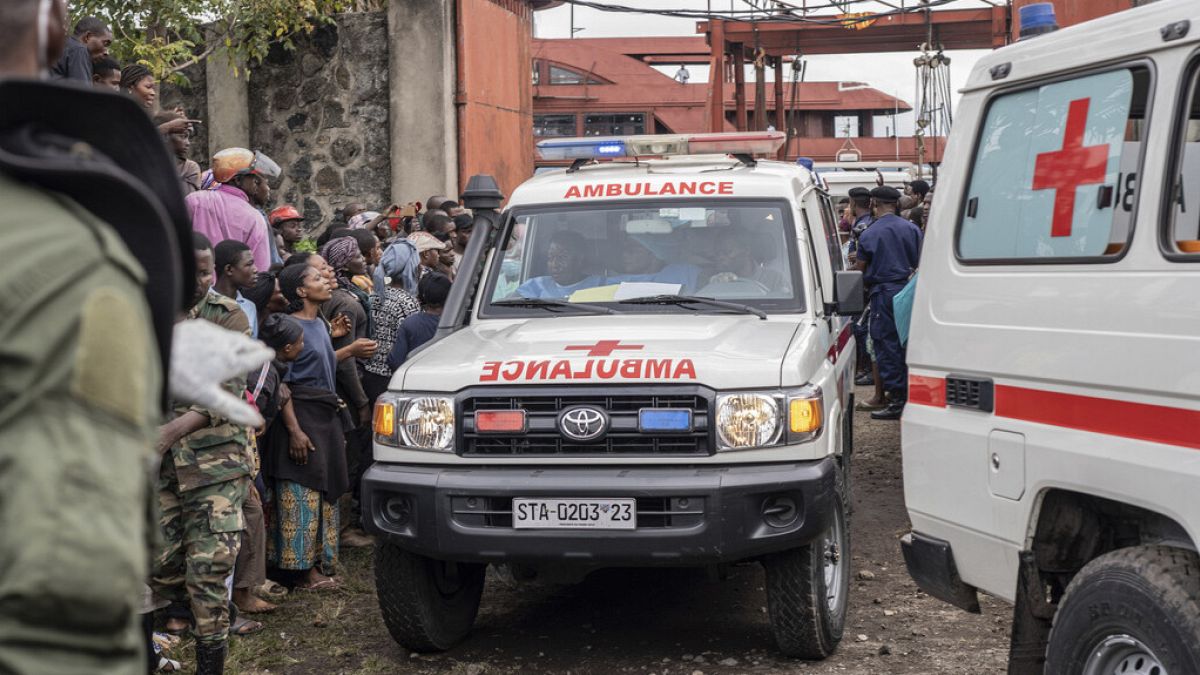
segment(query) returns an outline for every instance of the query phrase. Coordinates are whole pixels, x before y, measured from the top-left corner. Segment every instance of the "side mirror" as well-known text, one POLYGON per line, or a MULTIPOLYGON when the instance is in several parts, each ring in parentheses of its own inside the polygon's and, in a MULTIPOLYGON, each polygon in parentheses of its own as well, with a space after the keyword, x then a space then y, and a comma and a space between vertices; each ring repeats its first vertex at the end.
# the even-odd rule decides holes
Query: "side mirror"
POLYGON ((855 315, 860 314, 865 310, 863 272, 855 270, 852 271, 836 271, 834 280, 835 312, 841 315, 855 315))

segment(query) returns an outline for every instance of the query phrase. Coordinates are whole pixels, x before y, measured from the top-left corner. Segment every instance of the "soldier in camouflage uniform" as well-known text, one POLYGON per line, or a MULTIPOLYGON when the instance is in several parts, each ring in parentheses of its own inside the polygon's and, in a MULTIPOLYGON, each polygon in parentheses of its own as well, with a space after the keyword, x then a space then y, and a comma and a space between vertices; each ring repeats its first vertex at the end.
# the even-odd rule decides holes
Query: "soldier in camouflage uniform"
MULTIPOLYGON (((158 483, 161 534, 165 542, 157 554, 151 585, 157 597, 174 602, 189 602, 195 622, 193 632, 196 638, 198 672, 221 673, 230 623, 228 583, 237 557, 244 523, 242 510, 251 482, 253 460, 249 447, 248 428, 228 422, 205 408, 176 408, 175 433, 188 432, 163 456, 158 483)), ((189 313, 189 318, 201 318, 249 336, 249 322, 235 300, 209 290, 189 313)), ((228 392, 241 396, 247 384, 244 375, 224 383, 228 392)), ((168 433, 165 443, 173 440, 168 433)))

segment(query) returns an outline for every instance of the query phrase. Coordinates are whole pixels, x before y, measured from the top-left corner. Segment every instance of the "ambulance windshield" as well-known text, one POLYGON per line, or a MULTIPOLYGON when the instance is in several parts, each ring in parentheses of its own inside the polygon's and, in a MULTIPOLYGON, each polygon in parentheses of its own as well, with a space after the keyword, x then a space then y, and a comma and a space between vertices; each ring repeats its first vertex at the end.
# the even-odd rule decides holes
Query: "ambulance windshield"
POLYGON ((733 302, 767 311, 802 311, 794 229, 786 208, 775 202, 687 202, 669 206, 612 205, 549 207, 516 211, 506 232, 501 263, 492 265, 488 285, 492 309, 504 314, 538 315, 537 309, 562 308, 564 303, 603 307, 621 313, 674 312, 722 312, 721 307, 700 304, 647 306, 622 302, 639 297, 687 295, 733 302))

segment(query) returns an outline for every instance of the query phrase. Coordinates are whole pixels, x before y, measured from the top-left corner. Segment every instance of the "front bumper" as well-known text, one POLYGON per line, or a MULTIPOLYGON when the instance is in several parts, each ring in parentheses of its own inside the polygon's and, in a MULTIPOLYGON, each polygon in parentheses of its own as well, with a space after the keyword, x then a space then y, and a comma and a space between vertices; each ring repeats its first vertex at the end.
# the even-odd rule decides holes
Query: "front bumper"
POLYGON ((402 548, 431 558, 469 562, 577 562, 582 564, 642 566, 707 564, 736 561, 806 544, 828 528, 835 501, 835 460, 829 457, 815 461, 763 465, 704 467, 687 466, 603 467, 442 467, 375 463, 365 474, 361 491, 367 529, 402 548), (639 523, 636 530, 515 530, 510 522, 512 497, 603 498, 636 497, 639 523), (764 505, 789 497, 797 507, 794 519, 765 516, 764 505))

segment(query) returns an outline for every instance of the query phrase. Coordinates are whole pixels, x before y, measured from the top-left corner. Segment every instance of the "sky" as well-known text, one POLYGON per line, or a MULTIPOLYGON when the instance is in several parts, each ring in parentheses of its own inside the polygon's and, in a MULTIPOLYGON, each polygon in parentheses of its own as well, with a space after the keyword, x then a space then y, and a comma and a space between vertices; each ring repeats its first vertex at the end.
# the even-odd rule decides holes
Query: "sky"
MULTIPOLYGON (((914 105, 916 100, 915 68, 911 62, 918 53, 914 48, 913 52, 808 56, 806 81, 844 81, 863 82, 914 105)), ((696 19, 657 16, 644 14, 612 13, 577 6, 573 13, 577 37, 696 36, 696 19)), ((753 9, 743 0, 595 0, 608 4, 635 5, 651 8, 704 10, 711 5, 714 12, 730 9, 731 3, 735 10, 753 9)), ((535 36, 541 38, 568 38, 571 26, 571 9, 568 4, 535 13, 535 36)), ((957 91, 965 84, 970 70, 986 50, 955 50, 945 52, 951 58, 950 75, 953 103, 957 102, 957 91)), ((987 6, 982 0, 956 0, 937 9, 969 9, 987 6)), ((896 125, 901 135, 912 135, 915 115, 910 113, 899 116, 896 125)), ((878 2, 854 2, 851 12, 883 11, 888 8, 878 2)), ((692 83, 707 81, 708 66, 688 66, 692 83)), ((890 126, 890 118, 876 118, 877 135, 882 135, 883 125, 890 126)), ((808 4, 827 4, 827 0, 810 0, 808 4)), ((803 0, 787 0, 791 5, 800 6, 803 0)), ((664 72, 673 73, 678 67, 663 67, 664 72)), ((747 72, 747 81, 753 81, 753 69, 747 72)), ((918 0, 903 0, 910 6, 918 0)))

